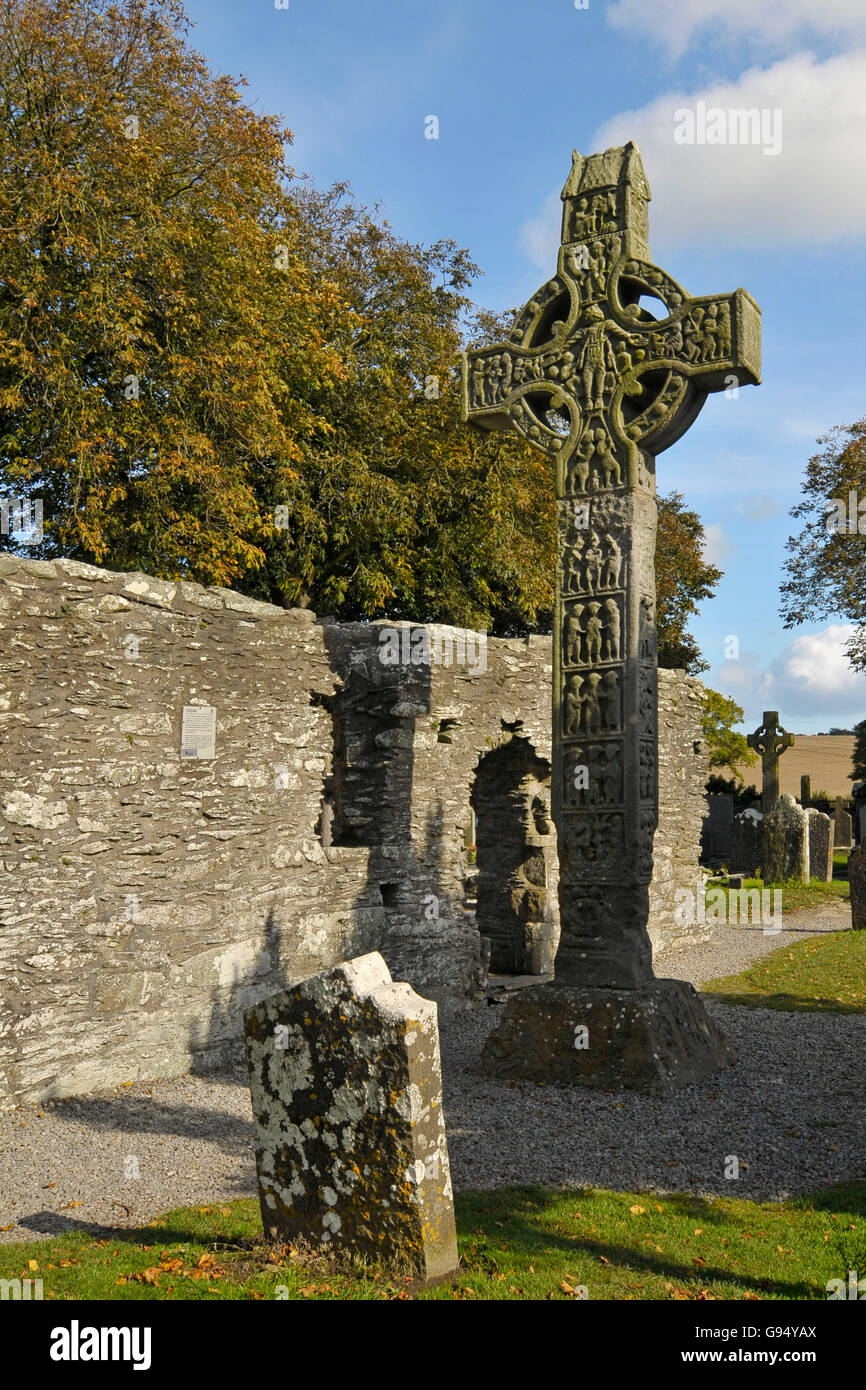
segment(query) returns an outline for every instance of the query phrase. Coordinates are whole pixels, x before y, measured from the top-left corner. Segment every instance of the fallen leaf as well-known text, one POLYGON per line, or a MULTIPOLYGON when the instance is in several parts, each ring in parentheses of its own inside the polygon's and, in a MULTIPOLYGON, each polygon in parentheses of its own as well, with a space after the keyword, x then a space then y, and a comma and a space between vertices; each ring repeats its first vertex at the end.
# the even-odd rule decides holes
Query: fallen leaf
POLYGON ((36 1260, 31 1259, 27 1261, 28 1269, 31 1271, 37 1271, 39 1267, 36 1260))
POLYGON ((645 1214, 646 1210, 647 1209, 640 1205, 632 1205, 629 1209, 630 1213, 637 1215, 645 1214))

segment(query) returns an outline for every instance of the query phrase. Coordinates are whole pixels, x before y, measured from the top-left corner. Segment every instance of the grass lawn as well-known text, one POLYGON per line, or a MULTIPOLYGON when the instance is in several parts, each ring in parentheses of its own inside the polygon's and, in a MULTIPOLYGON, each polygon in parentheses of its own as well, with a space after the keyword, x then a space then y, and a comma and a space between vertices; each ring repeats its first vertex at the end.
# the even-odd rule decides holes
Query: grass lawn
POLYGON ((766 1008, 844 1013, 866 1013, 866 931, 845 931, 806 939, 779 949, 754 962, 739 974, 710 980, 701 986, 702 990, 726 1002, 766 1008))
POLYGON ((866 1182, 842 1184, 808 1199, 782 1204, 757 1204, 742 1200, 612 1193, 604 1190, 554 1191, 531 1187, 459 1195, 456 1201, 461 1268, 456 1281, 425 1290, 369 1269, 347 1272, 262 1242, 258 1204, 252 1200, 174 1211, 147 1228, 95 1238, 80 1231, 38 1242, 0 1246, 0 1277, 42 1279, 44 1299, 155 1300, 285 1299, 350 1300, 408 1299, 567 1300, 577 1297, 623 1300, 827 1300, 826 1281, 866 1267, 866 1182))
MULTIPOLYGON (((759 878, 744 878, 744 890, 764 889, 781 891, 781 901, 782 913, 809 908, 819 908, 835 903, 848 903, 850 899, 849 880, 835 877, 829 882, 813 878, 808 885, 798 882, 766 884, 759 878)), ((728 902, 728 895, 742 890, 727 889, 727 879, 708 881, 705 900, 708 920, 712 912, 724 912, 727 906, 727 920, 736 922, 737 918, 728 902), (720 891, 725 894, 725 902, 718 895, 720 891)), ((772 895, 768 901, 771 911, 773 906, 772 895)), ((847 857, 845 863, 847 869, 847 857)))

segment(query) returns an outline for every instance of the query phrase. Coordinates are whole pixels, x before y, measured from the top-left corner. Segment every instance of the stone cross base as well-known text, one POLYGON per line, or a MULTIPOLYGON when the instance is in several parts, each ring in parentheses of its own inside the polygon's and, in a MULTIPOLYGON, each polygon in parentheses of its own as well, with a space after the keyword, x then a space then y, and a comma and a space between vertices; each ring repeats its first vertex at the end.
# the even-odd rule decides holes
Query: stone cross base
POLYGON ((665 1093, 710 1077, 736 1060, 724 1036, 706 1012, 692 984, 672 979, 660 979, 636 989, 582 988, 552 983, 529 989, 508 1002, 500 1026, 488 1038, 477 1070, 484 1076, 540 1081, 604 1089, 623 1088, 645 1092, 665 1093))

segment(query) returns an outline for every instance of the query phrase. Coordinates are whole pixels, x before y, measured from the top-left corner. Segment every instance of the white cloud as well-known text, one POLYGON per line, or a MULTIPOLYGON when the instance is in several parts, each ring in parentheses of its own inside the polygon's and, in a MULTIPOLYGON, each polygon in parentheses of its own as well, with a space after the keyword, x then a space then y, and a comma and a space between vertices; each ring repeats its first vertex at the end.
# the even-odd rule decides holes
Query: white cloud
POLYGON ((811 713, 821 709, 832 709, 847 713, 862 707, 866 693, 866 678, 852 670, 848 660, 845 644, 857 629, 851 624, 832 624, 823 631, 798 637, 770 663, 759 692, 771 700, 772 705, 789 708, 798 713, 811 713))
MULTIPOLYGON (((866 54, 866 48, 822 61, 804 52, 771 65, 751 68, 736 80, 663 95, 641 109, 621 113, 603 124, 589 142, 587 153, 637 140, 652 190, 651 235, 671 246, 693 243, 753 248, 762 245, 812 248, 847 241, 866 234, 866 54), (676 144, 674 136, 680 110, 696 110, 699 100, 709 109, 781 111, 780 153, 767 156, 761 144, 676 144)), ((561 208, 557 190, 521 232, 522 246, 536 267, 548 271, 559 244, 561 208)))
POLYGON ((720 566, 731 550, 731 542, 722 524, 717 523, 705 526, 703 549, 703 557, 705 562, 712 565, 720 566))
POLYGON ((757 40, 774 49, 789 41, 807 42, 817 38, 854 40, 866 37, 866 11, 861 0, 751 0, 642 0, 617 0, 605 13, 612 27, 638 35, 648 35, 676 57, 680 56, 696 38, 757 40))
POLYGON ((811 719, 826 727, 844 725, 853 717, 862 717, 866 702, 866 678, 852 669, 847 658, 846 643, 856 630, 852 624, 832 624, 822 631, 798 636, 765 667, 755 652, 741 652, 739 660, 721 662, 707 679, 710 685, 728 694, 744 707, 746 727, 752 728, 765 708, 779 709, 784 726, 791 728, 797 719, 811 719))

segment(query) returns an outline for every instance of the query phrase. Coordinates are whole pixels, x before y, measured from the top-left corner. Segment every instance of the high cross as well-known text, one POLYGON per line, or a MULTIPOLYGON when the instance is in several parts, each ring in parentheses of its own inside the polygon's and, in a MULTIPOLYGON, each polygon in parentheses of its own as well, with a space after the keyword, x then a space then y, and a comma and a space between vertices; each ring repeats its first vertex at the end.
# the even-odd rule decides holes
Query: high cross
POLYGON ((590 156, 575 155, 563 193, 562 235, 556 274, 524 305, 505 341, 463 354, 463 418, 485 429, 514 430, 548 454, 554 467, 558 532, 554 634, 553 747, 553 811, 559 846, 561 935, 555 966, 558 983, 632 989, 654 979, 647 926, 654 832, 657 822, 657 660, 654 556, 657 514, 654 458, 688 430, 710 392, 760 381, 760 309, 745 291, 694 298, 651 261, 647 238, 649 190, 639 151, 633 143, 590 156))
POLYGON ((780 724, 778 711, 764 711, 762 725, 747 737, 748 746, 760 754, 762 763, 762 810, 765 815, 771 812, 779 798, 779 756, 794 744, 794 735, 785 730, 780 724))

